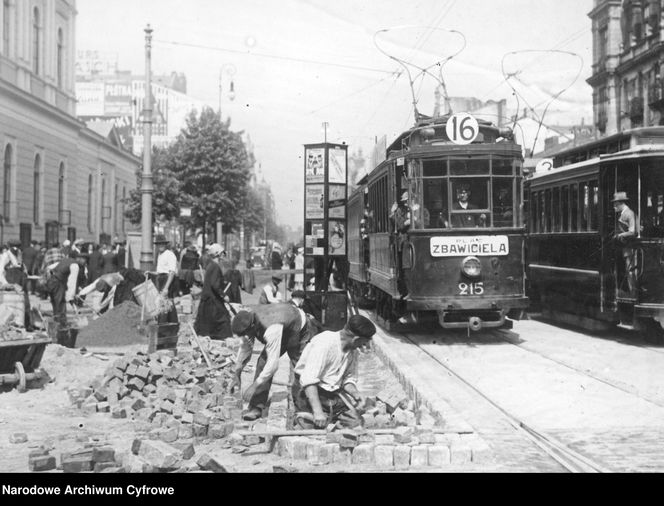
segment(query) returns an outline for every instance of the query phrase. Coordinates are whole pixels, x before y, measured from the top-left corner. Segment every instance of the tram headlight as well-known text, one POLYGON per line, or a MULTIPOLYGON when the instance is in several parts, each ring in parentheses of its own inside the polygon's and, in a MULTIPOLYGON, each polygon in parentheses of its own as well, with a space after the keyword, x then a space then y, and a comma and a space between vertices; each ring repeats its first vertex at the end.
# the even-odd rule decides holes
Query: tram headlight
POLYGON ((481 263, 479 259, 473 256, 469 256, 462 260, 462 272, 469 277, 478 277, 481 273, 481 263))

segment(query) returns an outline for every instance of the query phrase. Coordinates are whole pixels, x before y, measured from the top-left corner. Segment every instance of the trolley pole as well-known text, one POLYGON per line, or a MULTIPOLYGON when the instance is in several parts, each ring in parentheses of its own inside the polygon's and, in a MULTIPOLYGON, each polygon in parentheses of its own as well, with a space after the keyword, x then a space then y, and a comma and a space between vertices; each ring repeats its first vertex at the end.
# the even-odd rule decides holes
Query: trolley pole
POLYGON ((145 56, 146 76, 143 118, 144 128, 144 140, 143 169, 141 182, 142 210, 142 238, 140 260, 140 266, 142 271, 150 271, 154 270, 153 243, 152 198, 154 189, 151 165, 151 146, 152 116, 151 69, 151 52, 152 30, 149 23, 145 29, 145 56))

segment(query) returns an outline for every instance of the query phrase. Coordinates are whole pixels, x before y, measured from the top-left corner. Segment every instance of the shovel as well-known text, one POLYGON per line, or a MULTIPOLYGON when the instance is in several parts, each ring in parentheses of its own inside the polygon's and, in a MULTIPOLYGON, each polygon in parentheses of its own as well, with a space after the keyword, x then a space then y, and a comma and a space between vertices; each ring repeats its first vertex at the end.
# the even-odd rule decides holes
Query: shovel
POLYGON ((74 309, 74 311, 76 315, 73 322, 75 328, 80 329, 85 327, 89 325, 89 321, 87 317, 88 316, 80 315, 78 308, 76 304, 72 302, 73 303, 71 303, 74 309))

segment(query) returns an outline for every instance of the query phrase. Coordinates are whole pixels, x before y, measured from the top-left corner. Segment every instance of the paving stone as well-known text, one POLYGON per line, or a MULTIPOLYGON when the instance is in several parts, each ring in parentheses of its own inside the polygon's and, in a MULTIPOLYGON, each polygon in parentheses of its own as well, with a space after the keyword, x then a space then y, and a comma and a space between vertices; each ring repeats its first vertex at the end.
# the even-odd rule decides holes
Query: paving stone
POLYGON ((421 467, 428 466, 428 451, 429 447, 425 445, 418 445, 411 448, 411 467, 421 467))
POLYGON ((359 465, 369 465, 373 464, 374 460, 374 445, 370 443, 361 443, 356 446, 353 450, 352 455, 352 464, 359 465))
POLYGON ((334 462, 335 456, 341 450, 338 444, 325 443, 320 447, 319 454, 319 464, 326 465, 334 462))
POLYGON ((395 445, 376 445, 374 449, 374 455, 375 465, 380 468, 389 468, 393 467, 394 463, 394 453, 395 445))
POLYGON ((40 472, 41 471, 46 471, 56 469, 56 460, 55 456, 45 455, 30 457, 28 461, 28 466, 30 471, 40 472))
POLYGON ((195 448, 193 443, 189 442, 176 442, 171 445, 176 448, 182 452, 182 459, 187 460, 191 459, 195 454, 195 448))
POLYGON ((372 428, 376 426, 376 423, 374 415, 366 413, 362 415, 362 422, 364 427, 367 428, 372 428))
POLYGON ((194 437, 194 435, 193 426, 188 424, 183 424, 179 427, 178 432, 178 439, 189 439, 194 437))
POLYGON ((307 458, 307 445, 309 441, 307 438, 296 436, 290 436, 286 437, 280 437, 278 442, 279 454, 280 456, 296 460, 303 460, 307 458))
POLYGON ((321 464, 321 454, 323 446, 325 446, 326 442, 319 440, 310 440, 307 446, 306 452, 308 453, 306 458, 309 463, 314 465, 321 464))
POLYGON ((177 465, 182 459, 182 451, 162 441, 143 440, 139 449, 139 456, 152 466, 156 468, 170 468, 177 467, 177 465))
POLYGON ((159 435, 159 439, 167 443, 172 443, 177 441, 179 435, 179 431, 177 427, 168 428, 162 429, 159 435))
POLYGON ((14 433, 9 436, 9 442, 12 444, 20 444, 24 443, 28 441, 28 435, 25 433, 14 433))
POLYGON ((343 466, 350 466, 352 463, 352 452, 350 449, 342 448, 338 445, 334 445, 338 447, 338 451, 333 450, 333 464, 339 464, 343 466))
POLYGON ((203 437, 207 435, 208 431, 208 426, 197 424, 195 423, 192 425, 194 437, 203 437))
POLYGON ((91 471, 94 469, 94 463, 91 458, 87 457, 63 456, 61 462, 61 466, 64 473, 78 473, 82 472, 91 471))
POLYGON ((212 456, 208 454, 202 454, 197 461, 199 467, 205 470, 211 471, 215 473, 226 473, 230 472, 230 466, 223 464, 221 458, 216 456, 212 456))
POLYGON ((428 447, 428 465, 435 467, 443 467, 449 465, 451 461, 450 449, 446 446, 442 445, 433 445, 428 447))
POLYGON ((111 462, 115 461, 115 449, 110 446, 102 446, 93 448, 92 453, 92 459, 94 463, 102 463, 111 462))
POLYGON ((472 460, 472 452, 470 446, 459 442, 457 443, 453 443, 450 449, 451 456, 450 457, 451 463, 456 465, 470 463, 472 460))
POLYGON ((338 432, 338 441, 341 448, 355 448, 358 444, 358 437, 356 432, 350 429, 344 429, 338 432))
POLYGON ((414 435, 414 431, 412 427, 398 427, 394 432, 393 436, 394 440, 397 444, 406 444, 412 441, 414 435))
POLYGON ((485 441, 481 441, 476 443, 471 444, 471 461, 475 463, 479 463, 483 464, 488 463, 493 461, 493 453, 489 445, 485 441))
POLYGON ((394 448, 393 458, 395 467, 402 468, 409 467, 411 460, 411 447, 404 445, 396 445, 394 448))

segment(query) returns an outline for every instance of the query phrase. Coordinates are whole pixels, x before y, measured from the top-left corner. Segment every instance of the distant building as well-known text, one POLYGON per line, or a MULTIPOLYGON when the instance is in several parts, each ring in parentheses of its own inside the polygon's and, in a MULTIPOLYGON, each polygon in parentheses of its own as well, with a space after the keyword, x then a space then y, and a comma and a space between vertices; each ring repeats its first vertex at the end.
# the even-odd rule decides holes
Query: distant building
POLYGON ((593 45, 592 76, 586 81, 593 87, 594 123, 601 136, 610 135, 630 128, 664 124, 664 95, 662 73, 664 62, 664 25, 662 21, 662 6, 660 0, 595 0, 592 11, 588 14, 592 21, 593 45))
MULTIPOLYGON (((114 55, 101 53, 94 51, 81 51, 77 60, 76 91, 78 101, 76 112, 77 117, 86 122, 95 121, 111 121, 116 127, 125 146, 137 155, 141 154, 144 146, 142 117, 145 94, 145 80, 143 76, 133 76, 129 72, 117 70, 117 59, 114 55)), ((152 145, 164 147, 173 142, 186 123, 186 117, 194 110, 200 112, 206 104, 186 95, 187 84, 185 75, 173 72, 170 76, 153 76, 152 81, 153 108, 152 145)))
POLYGON ((21 239, 24 245, 32 239, 58 243, 66 239, 81 238, 95 242, 112 237, 124 238, 130 223, 125 219, 123 200, 136 185, 136 172, 140 166, 140 160, 122 148, 117 129, 98 125, 90 129, 75 117, 75 28, 76 0, 3 0, 0 13, 0 153, 3 167, 0 171, 0 188, 2 199, 0 210, 0 244, 12 239, 21 239))

